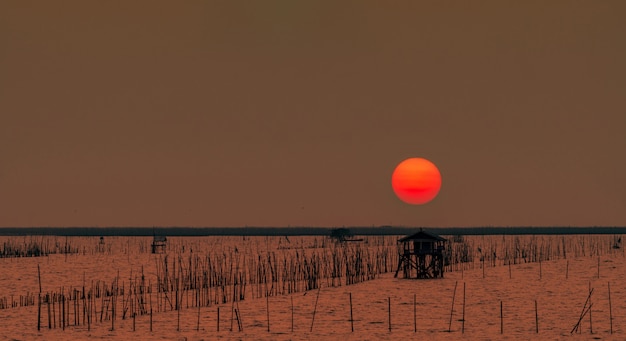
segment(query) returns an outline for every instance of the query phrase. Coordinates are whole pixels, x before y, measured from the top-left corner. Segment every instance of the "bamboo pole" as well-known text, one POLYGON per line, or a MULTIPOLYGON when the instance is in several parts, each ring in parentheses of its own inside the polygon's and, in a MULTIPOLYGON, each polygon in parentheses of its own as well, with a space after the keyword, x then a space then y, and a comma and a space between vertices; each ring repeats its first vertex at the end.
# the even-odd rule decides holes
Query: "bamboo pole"
POLYGON ((611 334, 613 334, 613 307, 611 304, 611 282, 607 283, 607 284, 609 291, 609 320, 611 328, 611 334))
POLYGON ((462 320, 462 333, 464 333, 465 317, 466 296, 466 285, 464 281, 463 286, 463 303, 462 320))
POLYGON ((538 313, 537 300, 534 301, 535 305, 535 315, 536 329, 536 333, 539 333, 538 320, 538 313))
POLYGON ((592 307, 591 298, 591 291, 592 293, 591 286, 591 281, 589 281, 589 333, 593 334, 593 319, 591 316, 591 305, 592 307))
POLYGON ((352 298, 351 291, 349 294, 350 313, 351 333, 352 332, 354 332, 353 319, 353 313, 352 298))
POLYGON ((267 332, 270 332, 270 320, 269 303, 269 294, 266 290, 266 310, 267 328, 267 332))
POLYGON ((501 334, 503 334, 503 301, 500 301, 500 320, 501 330, 501 334))
POLYGON ((38 313, 37 330, 40 331, 41 319, 41 294, 42 290, 41 283, 40 266, 39 264, 37 265, 38 273, 39 286, 38 303, 38 313))
POLYGON ((453 312, 455 300, 457 285, 458 285, 458 281, 455 281, 455 287, 454 287, 452 303, 451 307, 449 323, 449 327, 448 332, 451 332, 451 325, 453 316, 453 312))
POLYGON ((388 323, 389 331, 390 333, 392 329, 391 318, 391 301, 389 296, 388 298, 388 323))
POLYGON ((318 289, 318 291, 316 301, 315 303, 313 315, 310 330, 310 332, 312 332, 315 318, 317 306, 319 299, 319 297, 321 289, 321 284, 318 289))
POLYGON ((413 306, 414 324, 414 333, 418 332, 417 331, 417 326, 416 309, 416 294, 414 294, 413 306))

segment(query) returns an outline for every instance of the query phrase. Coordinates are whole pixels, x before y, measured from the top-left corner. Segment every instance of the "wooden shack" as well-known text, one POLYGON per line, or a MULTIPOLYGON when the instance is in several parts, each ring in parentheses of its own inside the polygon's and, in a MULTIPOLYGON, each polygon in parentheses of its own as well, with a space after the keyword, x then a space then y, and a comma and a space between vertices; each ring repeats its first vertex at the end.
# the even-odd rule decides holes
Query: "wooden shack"
POLYGON ((102 235, 99 240, 98 247, 98 252, 102 253, 105 252, 105 248, 106 244, 105 243, 104 238, 102 235))
POLYGON ((151 250, 153 254, 159 253, 163 253, 166 251, 167 243, 167 239, 165 236, 155 235, 154 234, 153 241, 151 246, 151 250))
POLYGON ((437 235, 421 229, 420 231, 411 235, 402 238, 398 240, 399 246, 399 256, 398 267, 394 276, 397 277, 400 270, 402 269, 404 278, 416 278, 420 279, 435 278, 443 278, 444 270, 444 256, 445 244, 447 240, 437 235))

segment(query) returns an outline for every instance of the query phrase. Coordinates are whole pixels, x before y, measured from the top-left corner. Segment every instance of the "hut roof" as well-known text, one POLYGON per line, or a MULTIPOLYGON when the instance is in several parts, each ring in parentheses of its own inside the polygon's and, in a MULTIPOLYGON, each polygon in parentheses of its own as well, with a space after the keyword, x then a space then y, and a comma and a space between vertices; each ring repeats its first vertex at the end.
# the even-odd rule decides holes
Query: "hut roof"
POLYGON ((411 235, 406 236, 398 240, 398 242, 419 241, 446 241, 446 239, 441 237, 440 236, 430 232, 420 229, 420 231, 411 235))

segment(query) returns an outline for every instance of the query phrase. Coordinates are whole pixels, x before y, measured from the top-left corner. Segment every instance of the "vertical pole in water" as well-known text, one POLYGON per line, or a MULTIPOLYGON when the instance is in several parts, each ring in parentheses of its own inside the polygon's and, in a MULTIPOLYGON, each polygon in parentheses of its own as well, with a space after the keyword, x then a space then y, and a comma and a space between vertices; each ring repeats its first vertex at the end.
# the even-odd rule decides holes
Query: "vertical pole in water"
POLYGON ((350 311, 350 315, 351 331, 354 332, 353 321, 353 315, 352 300, 351 291, 349 294, 350 311))
POLYGON ((500 314, 501 330, 501 334, 503 334, 503 301, 501 301, 500 304, 500 314))
MULTIPOLYGON (((152 325, 153 315, 152 298, 152 290, 150 290, 149 300, 150 312, 150 332, 152 332, 152 325)), ((149 286, 151 289, 151 284, 149 281, 149 286)), ((157 293, 158 296, 158 291, 157 293)), ((156 286, 158 287, 158 285, 156 286)), ((156 289, 158 290, 158 288, 156 289)))
POLYGON ((46 295, 47 300, 48 316, 48 326, 50 330, 52 326, 51 319, 51 310, 50 308, 51 296, 48 291, 48 293, 46 295))
POLYGON ((589 333, 593 334, 593 320, 591 317, 591 306, 592 308, 591 299, 591 281, 589 281, 589 333))
POLYGON ((448 332, 451 332, 451 324, 453 316, 453 312, 455 300, 456 291, 458 283, 456 280, 453 295, 453 297, 451 309, 449 323, 449 328, 448 332))
POLYGON ((62 330, 66 329, 65 328, 65 303, 64 298, 65 298, 63 293, 61 293, 60 302, 60 321, 62 325, 62 330))
POLYGON ((484 257, 482 260, 482 273, 484 279, 485 277, 485 270, 484 261, 484 257))
POLYGON ((542 266, 541 257, 539 260, 539 278, 542 279, 542 266))
POLYGON ((566 265, 566 279, 568 279, 569 262, 569 260, 567 260, 566 265))
POLYGON ((611 327, 611 334, 613 334, 613 308, 611 304, 611 284, 609 281, 608 285, 609 289, 609 319, 611 327))
MULTIPOLYGON (((177 319, 177 331, 180 331, 180 308, 182 304, 180 301, 181 298, 182 300, 182 295, 179 299, 179 286, 180 274, 176 279, 176 299, 177 319)), ((182 269, 180 269, 180 264, 179 265, 179 268, 182 273, 182 269)), ((179 263, 180 263, 180 257, 179 258, 179 263)))
MULTIPOLYGON (((197 318, 197 331, 199 331, 200 319, 200 303, 199 305, 197 300, 198 313, 197 318)), ((199 291, 198 292, 199 294, 199 291)))
POLYGON ((39 285, 38 304, 38 317, 37 328, 38 332, 40 330, 41 314, 41 291, 42 293, 41 286, 41 285, 40 266, 38 263, 38 271, 39 285))
POLYGON ((413 308, 414 316, 414 333, 416 333, 417 329, 416 311, 416 294, 414 294, 413 308))
POLYGON ((391 322, 391 304, 390 297, 388 297, 388 319, 389 331, 390 333, 392 329, 391 322))
POLYGON ((462 319, 462 333, 464 333, 465 318, 465 314, 466 296, 466 285, 464 281, 463 286, 463 302, 462 319))
POLYGON ((321 284, 318 289, 318 291, 313 314, 312 321, 310 329, 310 332, 312 332, 315 318, 317 305, 318 304, 319 296, 321 289, 321 284))
POLYGON ((536 333, 540 332, 539 331, 538 324, 538 315, 537 300, 535 300, 535 313, 536 329, 536 333))
POLYGON ((293 299, 293 295, 290 296, 291 300, 291 331, 293 334, 294 328, 294 310, 293 299))
POLYGON ((218 305, 217 310, 217 322, 216 320, 217 326, 217 332, 221 331, 220 330, 220 308, 218 305))
POLYGON ((270 321, 269 304, 269 294, 266 290, 266 311, 267 327, 267 331, 270 332, 270 321))

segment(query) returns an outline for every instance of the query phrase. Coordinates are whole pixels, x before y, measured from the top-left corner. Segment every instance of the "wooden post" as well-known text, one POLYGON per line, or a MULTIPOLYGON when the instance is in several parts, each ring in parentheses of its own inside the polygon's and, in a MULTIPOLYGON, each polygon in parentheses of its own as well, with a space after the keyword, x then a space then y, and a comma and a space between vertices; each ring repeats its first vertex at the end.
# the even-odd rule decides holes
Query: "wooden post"
POLYGON ((351 331, 354 332, 353 321, 353 315, 352 300, 351 291, 349 294, 350 311, 350 315, 351 331))
MULTIPOLYGON (((200 304, 197 304, 198 309, 197 320, 197 331, 199 331, 200 319, 200 304)), ((198 303, 197 300, 196 302, 198 303)), ((199 294, 199 291, 198 292, 199 294)))
POLYGON ((611 334, 613 334, 613 308, 611 304, 611 282, 607 283, 607 284, 609 288, 609 320, 611 327, 611 334))
POLYGON ((269 294, 266 290, 266 310, 267 328, 267 332, 270 332, 270 320, 269 303, 269 294))
POLYGON ((40 331, 41 315, 41 291, 42 293, 41 285, 40 266, 38 263, 38 273, 39 285, 38 304, 38 313, 37 330, 40 331))
POLYGON ((388 298, 388 319, 389 331, 390 333, 392 329, 391 320, 391 301, 389 296, 388 298))
POLYGON ((484 262, 484 258, 483 256, 482 263, 482 275, 484 279, 485 277, 485 269, 484 262))
POLYGON ((450 314, 449 324, 449 328, 448 332, 451 332, 451 325, 453 316, 453 312, 455 300, 456 291, 458 283, 458 281, 455 282, 455 287, 454 287, 452 303, 450 314))
POLYGON ((464 333, 465 318, 465 314, 466 296, 466 285, 464 281, 463 286, 463 303, 462 320, 462 333, 464 333))
POLYGON ((217 310, 217 322, 216 320, 217 328, 217 332, 221 331, 220 330, 220 308, 218 305, 217 310))
POLYGON ((589 333, 593 334, 593 320, 591 317, 591 307, 593 306, 591 303, 591 281, 589 281, 589 333))
POLYGON ((416 310, 416 294, 414 294, 413 306, 414 318, 414 333, 418 332, 417 331, 417 327, 416 310))
POLYGON ((46 295, 47 299, 48 321, 48 328, 50 329, 52 328, 51 315, 51 305, 50 305, 52 297, 49 292, 46 295))
POLYGON ((537 300, 535 300, 535 315, 536 329, 536 333, 539 333, 538 322, 538 315, 537 300))
POLYGON ((315 304, 314 309, 311 326, 310 328, 310 332, 312 332, 315 318, 317 305, 318 304, 319 296, 321 289, 321 284, 318 289, 318 292, 315 304))
POLYGON ((500 314, 501 334, 503 334, 503 301, 501 301, 500 304, 500 314))

